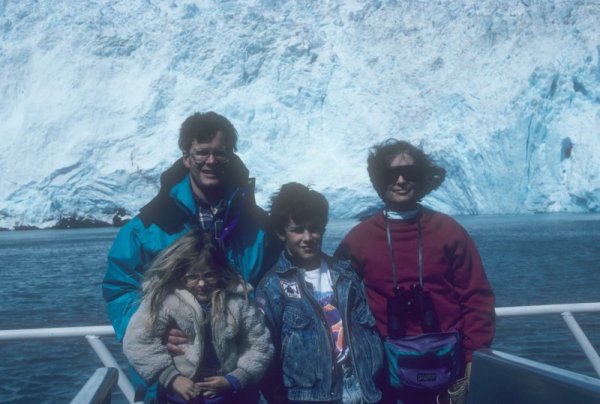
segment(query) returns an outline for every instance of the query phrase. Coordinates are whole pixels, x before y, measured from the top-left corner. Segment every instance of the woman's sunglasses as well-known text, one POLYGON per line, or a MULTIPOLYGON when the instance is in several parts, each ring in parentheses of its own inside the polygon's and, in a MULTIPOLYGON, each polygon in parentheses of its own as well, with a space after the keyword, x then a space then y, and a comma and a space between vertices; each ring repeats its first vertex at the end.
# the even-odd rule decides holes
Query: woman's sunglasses
POLYGON ((414 165, 405 165, 403 166, 396 166, 390 167, 383 173, 385 182, 387 184, 395 183, 400 176, 404 177, 404 181, 417 182, 423 179, 423 174, 422 170, 418 167, 414 165))

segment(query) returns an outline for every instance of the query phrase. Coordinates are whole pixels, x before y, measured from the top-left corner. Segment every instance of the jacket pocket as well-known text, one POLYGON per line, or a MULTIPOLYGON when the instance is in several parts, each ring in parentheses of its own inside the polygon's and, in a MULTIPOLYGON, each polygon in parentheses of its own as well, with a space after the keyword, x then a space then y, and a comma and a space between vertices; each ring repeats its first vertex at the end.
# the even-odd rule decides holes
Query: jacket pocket
POLYGON ((283 318, 282 341, 282 365, 284 385, 288 388, 301 387, 312 387, 323 377, 321 375, 323 366, 319 357, 319 350, 316 326, 314 319, 302 310, 294 307, 287 307, 284 312, 283 318))
POLYGON ((283 317, 284 329, 287 325, 288 330, 300 330, 304 329, 308 327, 313 319, 302 310, 297 308, 287 307, 284 313, 283 317))

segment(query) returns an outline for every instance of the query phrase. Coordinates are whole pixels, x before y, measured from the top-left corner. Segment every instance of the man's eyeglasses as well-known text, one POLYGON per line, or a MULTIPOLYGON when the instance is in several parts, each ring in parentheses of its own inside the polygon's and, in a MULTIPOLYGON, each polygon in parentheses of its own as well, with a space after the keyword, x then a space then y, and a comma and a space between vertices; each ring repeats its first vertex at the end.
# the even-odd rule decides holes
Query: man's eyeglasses
POLYGON ((404 181, 417 182, 423 179, 423 174, 422 170, 418 167, 414 165, 405 165, 403 166, 397 166, 389 167, 384 173, 384 179, 386 184, 391 184, 396 182, 400 175, 406 180, 404 181))
POLYGON ((186 286, 193 286, 197 285, 199 281, 203 281, 208 284, 213 284, 217 283, 219 279, 217 275, 213 273, 189 273, 183 276, 183 281, 186 286))
POLYGON ((195 164, 204 164, 209 158, 212 155, 216 163, 221 163, 221 164, 229 162, 230 157, 229 153, 225 150, 221 149, 197 149, 189 152, 190 157, 195 164))

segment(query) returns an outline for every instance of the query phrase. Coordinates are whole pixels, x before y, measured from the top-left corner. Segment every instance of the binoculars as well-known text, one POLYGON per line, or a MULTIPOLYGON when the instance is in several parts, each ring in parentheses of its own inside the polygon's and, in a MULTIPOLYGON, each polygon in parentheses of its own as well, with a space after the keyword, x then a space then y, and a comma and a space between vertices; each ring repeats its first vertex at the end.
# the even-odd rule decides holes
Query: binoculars
POLYGON ((403 288, 394 288, 394 296, 387 298, 388 334, 390 338, 396 339, 404 337, 406 333, 406 319, 420 321, 423 333, 440 332, 439 323, 430 292, 423 290, 420 284, 413 284, 408 291, 403 288))

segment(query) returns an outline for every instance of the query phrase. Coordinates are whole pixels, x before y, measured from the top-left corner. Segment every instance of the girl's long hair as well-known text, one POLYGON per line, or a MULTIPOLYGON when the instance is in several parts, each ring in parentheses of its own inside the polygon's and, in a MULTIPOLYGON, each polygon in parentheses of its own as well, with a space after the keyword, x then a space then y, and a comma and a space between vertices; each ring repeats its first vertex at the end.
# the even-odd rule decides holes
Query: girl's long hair
POLYGON ((160 308, 167 296, 176 290, 184 287, 183 278, 188 272, 203 273, 211 271, 218 275, 218 281, 211 295, 212 313, 212 318, 215 319, 226 314, 225 298, 227 291, 234 292, 241 286, 247 300, 247 287, 236 270, 230 264, 223 250, 216 245, 208 234, 198 230, 192 230, 169 246, 158 255, 144 278, 143 287, 144 298, 149 300, 150 306, 150 315, 148 321, 151 326, 155 323, 160 308))

